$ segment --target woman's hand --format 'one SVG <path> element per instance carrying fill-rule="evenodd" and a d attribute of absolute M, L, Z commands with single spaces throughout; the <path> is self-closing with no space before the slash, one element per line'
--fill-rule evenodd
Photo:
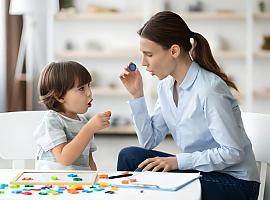
<path fill-rule="evenodd" d="M 149 158 L 145 160 L 141 163 L 140 163 L 138 167 L 143 169 L 143 171 L 152 171 L 154 172 L 162 170 L 164 172 L 175 170 L 178 170 L 178 167 L 177 158 L 174 156 L 170 157 L 159 157 Z"/>
<path fill-rule="evenodd" d="M 134 70 L 136 71 L 130 72 L 128 69 L 128 65 L 127 65 L 124 70 L 121 74 L 120 76 L 120 80 L 121 80 L 123 84 L 131 95 L 134 97 L 132 98 L 138 98 L 143 96 L 143 86 L 142 77 L 138 69 Z"/>

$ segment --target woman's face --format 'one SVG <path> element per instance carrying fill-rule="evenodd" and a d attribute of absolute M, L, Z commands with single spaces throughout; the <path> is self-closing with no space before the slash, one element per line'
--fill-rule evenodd
<path fill-rule="evenodd" d="M 145 38 L 141 37 L 140 40 L 140 50 L 142 53 L 142 65 L 146 67 L 146 70 L 150 72 L 153 75 L 151 76 L 155 75 L 161 80 L 165 78 L 169 75 L 171 74 L 175 67 L 175 63 L 171 53 L 171 49 L 165 49 L 157 43 Z"/>

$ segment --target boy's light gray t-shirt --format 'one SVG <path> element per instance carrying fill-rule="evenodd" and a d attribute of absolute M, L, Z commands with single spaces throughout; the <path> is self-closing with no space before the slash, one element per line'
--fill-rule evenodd
<path fill-rule="evenodd" d="M 85 149 L 79 157 L 73 164 L 72 166 L 64 166 L 57 162 L 51 150 L 58 145 L 64 143 L 69 142 L 76 136 L 83 126 L 87 123 L 89 119 L 84 115 L 78 115 L 81 120 L 77 120 L 66 117 L 50 109 L 45 115 L 41 122 L 35 131 L 34 136 L 37 143 L 37 154 L 36 158 L 37 162 L 37 168 L 40 169 L 90 169 L 89 164 L 89 153 L 96 151 L 97 148 L 94 141 L 94 136 Z"/>

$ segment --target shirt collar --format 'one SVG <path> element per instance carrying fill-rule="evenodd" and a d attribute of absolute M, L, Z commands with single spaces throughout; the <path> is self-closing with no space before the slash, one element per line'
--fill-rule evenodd
<path fill-rule="evenodd" d="M 189 88 L 194 82 L 196 80 L 198 72 L 199 72 L 199 65 L 194 61 L 193 61 L 181 84 L 180 87 L 185 90 Z M 173 77 L 169 82 L 169 87 L 170 89 L 173 88 L 175 80 Z"/>

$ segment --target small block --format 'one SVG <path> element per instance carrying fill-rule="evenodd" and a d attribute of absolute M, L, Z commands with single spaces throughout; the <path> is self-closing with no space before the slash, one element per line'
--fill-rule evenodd
<path fill-rule="evenodd" d="M 129 180 L 122 180 L 121 183 L 124 184 L 129 184 Z"/>
<path fill-rule="evenodd" d="M 32 184 L 26 184 L 25 187 L 34 187 L 34 185 Z"/>
<path fill-rule="evenodd" d="M 111 116 L 111 111 L 106 111 L 105 114 L 108 118 L 109 117 Z"/>
<path fill-rule="evenodd" d="M 66 176 L 71 177 L 77 177 L 79 175 L 73 174 L 69 174 Z"/>
<path fill-rule="evenodd" d="M 98 178 L 101 179 L 108 179 L 108 174 L 102 174 L 98 175 Z"/>
<path fill-rule="evenodd" d="M 137 180 L 135 179 L 129 179 L 130 182 L 137 182 Z"/>
<path fill-rule="evenodd" d="M 40 192 L 37 194 L 42 195 L 48 195 L 48 193 L 46 192 Z"/>
<path fill-rule="evenodd" d="M 75 189 L 67 189 L 67 192 L 71 194 L 78 194 L 80 192 Z"/>
<path fill-rule="evenodd" d="M 144 191 L 145 190 L 140 190 L 140 193 L 143 193 Z"/>
<path fill-rule="evenodd" d="M 26 195 L 32 195 L 32 193 L 27 191 L 25 192 L 21 192 L 21 194 Z"/>
<path fill-rule="evenodd" d="M 114 186 L 112 186 L 111 189 L 113 191 L 118 191 L 118 187 Z"/>
<path fill-rule="evenodd" d="M 72 179 L 74 180 L 72 181 L 82 181 L 84 179 L 77 177 L 76 177 Z"/>
<path fill-rule="evenodd" d="M 135 64 L 131 62 L 128 67 L 129 71 L 133 72 L 134 71 L 135 71 L 137 67 L 136 66 Z"/>
<path fill-rule="evenodd" d="M 15 194 L 19 194 L 23 191 L 21 190 L 13 190 L 12 193 Z"/>
<path fill-rule="evenodd" d="M 33 191 L 40 191 L 42 189 L 38 188 L 33 188 L 29 190 Z"/>
<path fill-rule="evenodd" d="M 104 190 L 104 188 L 95 188 L 94 191 L 100 191 Z"/>
<path fill-rule="evenodd" d="M 94 191 L 91 190 L 82 190 L 83 193 L 90 193 Z"/>
<path fill-rule="evenodd" d="M 58 192 L 57 192 L 53 191 L 55 192 L 50 192 L 51 195 L 58 195 Z"/>
<path fill-rule="evenodd" d="M 100 182 L 100 185 L 98 186 L 104 186 L 108 187 L 110 185 L 106 182 Z"/>
<path fill-rule="evenodd" d="M 51 180 L 59 180 L 57 176 L 51 176 Z"/>
<path fill-rule="evenodd" d="M 25 177 L 21 180 L 35 180 L 33 178 L 29 177 Z"/>
<path fill-rule="evenodd" d="M 40 188 L 42 190 L 49 189 L 49 187 L 45 186 L 44 186 Z"/>
<path fill-rule="evenodd" d="M 129 171 L 125 171 L 125 172 L 120 173 L 123 175 L 129 174 Z"/>
<path fill-rule="evenodd" d="M 20 188 L 20 185 L 10 185 L 9 187 L 13 189 L 16 188 Z"/>
<path fill-rule="evenodd" d="M 26 188 L 24 188 L 23 191 L 30 191 L 30 189 Z"/>
<path fill-rule="evenodd" d="M 116 192 L 112 191 L 107 191 L 104 193 L 110 194 L 114 194 Z"/>
<path fill-rule="evenodd" d="M 0 194 L 5 194 L 5 192 L 1 190 L 0 189 Z"/>

